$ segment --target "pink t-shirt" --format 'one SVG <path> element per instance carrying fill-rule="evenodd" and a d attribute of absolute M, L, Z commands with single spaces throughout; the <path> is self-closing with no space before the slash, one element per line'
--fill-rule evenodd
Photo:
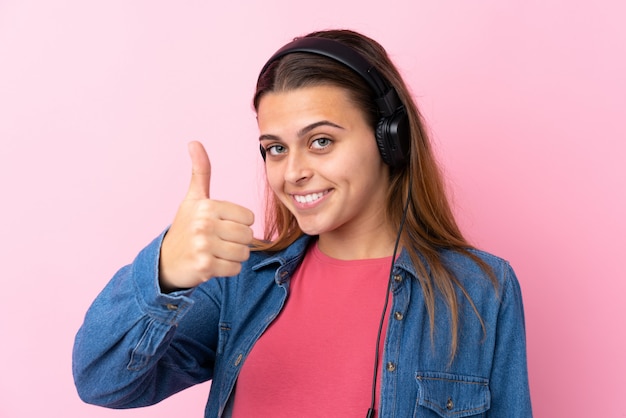
<path fill-rule="evenodd" d="M 364 417 L 370 405 L 376 337 L 382 312 L 389 275 L 391 257 L 361 260 L 337 260 L 323 254 L 316 245 L 312 245 L 301 265 L 292 277 L 289 296 L 281 313 L 256 343 L 241 369 L 237 384 L 233 413 L 234 418 L 249 417 Z M 380 350 L 382 362 L 383 331 Z"/>

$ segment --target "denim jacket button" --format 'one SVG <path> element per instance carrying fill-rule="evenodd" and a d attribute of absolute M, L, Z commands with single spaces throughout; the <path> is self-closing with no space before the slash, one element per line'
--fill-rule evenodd
<path fill-rule="evenodd" d="M 166 303 L 166 308 L 171 311 L 174 311 L 178 309 L 178 306 L 174 304 L 170 303 L 168 303 L 167 305 Z"/>
<path fill-rule="evenodd" d="M 387 371 L 392 372 L 396 370 L 396 365 L 392 362 L 388 362 L 386 366 Z"/>
<path fill-rule="evenodd" d="M 402 281 L 403 279 L 401 275 L 394 275 L 393 280 L 394 278 L 394 281 L 398 283 Z"/>
<path fill-rule="evenodd" d="M 403 314 L 400 312 L 395 312 L 394 317 L 395 319 L 400 321 L 401 320 L 403 319 Z"/>
<path fill-rule="evenodd" d="M 451 398 L 450 397 L 447 401 L 446 405 L 446 409 L 448 410 L 452 410 L 454 406 L 454 404 Z"/>

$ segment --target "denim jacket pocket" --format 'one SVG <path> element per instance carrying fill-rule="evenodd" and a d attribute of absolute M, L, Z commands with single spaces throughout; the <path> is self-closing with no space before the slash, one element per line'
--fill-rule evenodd
<path fill-rule="evenodd" d="M 472 376 L 435 372 L 417 372 L 416 377 L 418 388 L 417 406 L 432 410 L 438 416 L 446 418 L 453 417 L 468 417 L 479 416 L 487 411 L 490 407 L 490 392 L 487 379 Z"/>

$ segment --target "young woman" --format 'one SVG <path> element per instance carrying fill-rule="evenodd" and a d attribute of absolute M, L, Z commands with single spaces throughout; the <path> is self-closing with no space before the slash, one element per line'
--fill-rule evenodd
<path fill-rule="evenodd" d="M 171 226 L 142 251 L 131 265 L 123 267 L 94 301 L 77 336 L 74 349 L 74 376 L 80 396 L 87 402 L 115 408 L 129 408 L 153 404 L 195 383 L 212 380 L 205 417 L 341 417 L 364 416 L 397 417 L 532 417 L 527 376 L 524 321 L 521 294 L 514 272 L 506 261 L 475 249 L 462 237 L 446 198 L 443 183 L 419 114 L 402 79 L 382 47 L 373 40 L 352 31 L 336 30 L 312 33 L 285 46 L 272 57 L 260 73 L 254 100 L 268 184 L 265 239 L 254 240 L 250 227 L 254 219 L 252 212 L 235 204 L 210 199 L 210 163 L 201 143 L 189 144 L 193 173 L 189 191 Z"/>

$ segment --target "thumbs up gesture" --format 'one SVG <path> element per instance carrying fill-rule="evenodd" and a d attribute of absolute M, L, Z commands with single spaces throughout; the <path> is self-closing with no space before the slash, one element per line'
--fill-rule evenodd
<path fill-rule="evenodd" d="M 210 190 L 211 168 L 208 156 L 202 144 L 198 142 L 190 142 L 189 149 L 192 165 L 192 175 L 187 195 L 179 207 L 174 220 L 162 243 L 159 265 L 159 279 L 162 290 L 166 292 L 178 289 L 194 287 L 213 277 L 234 275 L 240 272 L 242 262 L 248 259 L 253 233 L 250 227 L 254 221 L 254 214 L 249 210 L 233 203 L 210 199 Z"/>

